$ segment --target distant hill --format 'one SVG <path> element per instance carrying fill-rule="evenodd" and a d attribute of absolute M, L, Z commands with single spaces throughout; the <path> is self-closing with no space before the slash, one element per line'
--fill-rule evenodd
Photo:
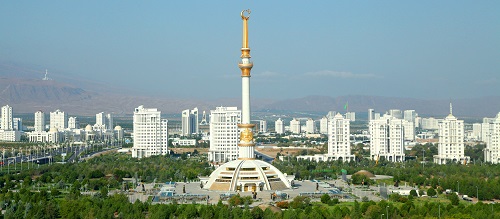
<path fill-rule="evenodd" d="M 39 109 L 48 112 L 60 109 L 67 112 L 71 115 L 93 115 L 99 112 L 112 112 L 119 115 L 132 114 L 134 109 L 141 104 L 147 107 L 157 108 L 164 113 L 173 114 L 179 114 L 183 110 L 198 107 L 200 111 L 204 110 L 208 112 L 218 106 L 241 106 L 241 100 L 237 98 L 223 98 L 211 100 L 187 99 L 160 97 L 150 97 L 142 95 L 134 95 L 135 91 L 127 90 L 123 88 L 117 88 L 105 83 L 71 76 L 63 73 L 49 74 L 55 80 L 42 80 L 43 72 L 36 66 L 22 66 L 10 63 L 0 62 L 0 106 L 10 104 L 16 113 L 32 113 Z M 372 108 L 377 112 L 383 113 L 390 109 L 413 109 L 423 116 L 434 116 L 438 117 L 447 115 L 449 111 L 449 100 L 428 100 L 411 98 L 393 97 L 367 96 L 358 95 L 333 97 L 327 96 L 310 96 L 284 100 L 252 99 L 252 110 L 267 111 L 312 112 L 323 113 L 329 111 L 345 112 L 344 106 L 348 101 L 349 111 L 366 113 L 368 108 Z M 465 117 L 494 117 L 500 110 L 500 96 L 452 100 L 454 115 Z"/>

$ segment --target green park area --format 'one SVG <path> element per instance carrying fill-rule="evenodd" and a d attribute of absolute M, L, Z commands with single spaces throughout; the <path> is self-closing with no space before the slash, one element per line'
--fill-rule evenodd
<path fill-rule="evenodd" d="M 418 161 L 410 161 L 403 163 L 380 162 L 376 165 L 373 161 L 363 160 L 359 162 L 344 163 L 338 162 L 314 162 L 292 159 L 284 161 L 276 160 L 273 164 L 287 174 L 293 174 L 297 180 L 322 180 L 339 179 L 343 169 L 349 174 L 364 170 L 380 175 L 393 176 L 389 179 L 375 180 L 361 176 L 353 176 L 348 183 L 358 188 L 362 182 L 373 186 L 380 185 L 406 184 L 415 189 L 409 195 L 389 194 L 388 198 L 380 201 L 374 201 L 362 196 L 354 201 L 338 200 L 327 195 L 317 199 L 301 196 L 296 196 L 289 199 L 270 202 L 265 205 L 255 205 L 249 196 L 234 196 L 229 200 L 211 204 L 180 203 L 159 204 L 148 201 L 131 201 L 123 186 L 134 188 L 127 179 L 135 179 L 140 183 L 165 182 L 197 182 L 199 176 L 208 176 L 214 169 L 203 157 L 174 155 L 152 157 L 140 159 L 131 158 L 129 154 L 110 153 L 75 163 L 54 163 L 27 167 L 28 164 L 9 173 L 4 169 L 0 173 L 0 204 L 4 218 L 312 218 L 316 219 L 323 218 L 500 218 L 500 204 L 492 204 L 500 198 L 500 166 L 482 163 L 465 165 L 458 164 L 436 165 L 430 163 L 423 167 Z M 474 201 L 462 200 L 463 195 L 472 197 Z M 455 191 L 460 191 L 458 196 Z"/>

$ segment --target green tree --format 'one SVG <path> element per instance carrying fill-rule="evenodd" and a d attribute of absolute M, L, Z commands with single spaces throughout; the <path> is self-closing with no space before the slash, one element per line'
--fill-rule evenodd
<path fill-rule="evenodd" d="M 448 199 L 449 199 L 452 205 L 458 205 L 459 203 L 459 198 L 457 194 L 456 193 L 452 193 L 448 195 Z"/>
<path fill-rule="evenodd" d="M 410 191 L 410 196 L 417 197 L 418 197 L 417 191 L 413 189 Z"/>
<path fill-rule="evenodd" d="M 437 195 L 437 193 L 435 189 L 431 187 L 427 190 L 427 195 L 432 197 L 433 196 Z"/>
<path fill-rule="evenodd" d="M 320 199 L 322 203 L 326 204 L 330 204 L 329 203 L 331 199 L 331 197 L 327 194 L 323 194 Z"/>

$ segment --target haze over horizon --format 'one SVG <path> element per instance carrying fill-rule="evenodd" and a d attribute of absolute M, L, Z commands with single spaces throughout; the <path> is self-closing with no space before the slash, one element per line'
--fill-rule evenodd
<path fill-rule="evenodd" d="M 204 1 L 188 2 L 117 2 L 86 1 L 82 2 L 52 1 L 46 2 L 11 1 L 0 4 L 0 26 L 3 31 L 0 40 L 0 62 L 43 67 L 39 71 L 41 79 L 46 68 L 55 80 L 71 77 L 106 83 L 112 86 L 122 86 L 150 95 L 164 95 L 181 98 L 240 98 L 240 74 L 237 65 L 241 44 L 241 20 L 238 13 L 243 9 L 251 8 L 252 12 L 249 22 L 249 43 L 255 65 L 252 71 L 252 98 L 286 99 L 314 95 L 326 96 L 367 95 L 429 99 L 468 98 L 499 95 L 500 91 L 500 63 L 498 59 L 500 55 L 500 1 L 471 2 L 467 1 L 420 1 L 416 2 L 382 1 L 341 2 L 325 1 L 304 2 L 287 0 L 287 4 L 275 2 L 222 1 L 217 3 Z"/>

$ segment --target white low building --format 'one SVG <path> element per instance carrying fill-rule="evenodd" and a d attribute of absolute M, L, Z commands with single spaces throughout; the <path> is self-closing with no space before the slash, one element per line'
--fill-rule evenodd
<path fill-rule="evenodd" d="M 196 141 L 197 143 L 196 139 L 185 139 L 173 138 L 172 141 L 172 145 L 177 146 L 196 146 Z"/>
<path fill-rule="evenodd" d="M 0 130 L 0 141 L 1 141 L 13 142 L 20 141 L 21 133 L 20 131 L 10 131 Z"/>

